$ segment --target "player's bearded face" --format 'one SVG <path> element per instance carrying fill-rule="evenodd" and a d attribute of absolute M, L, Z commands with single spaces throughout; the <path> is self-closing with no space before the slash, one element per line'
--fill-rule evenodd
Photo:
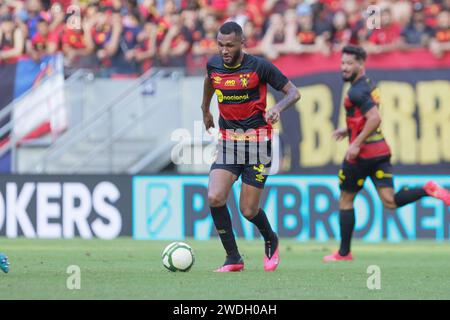
<path fill-rule="evenodd" d="M 343 72 L 342 76 L 343 80 L 347 82 L 351 82 L 357 77 L 358 73 L 358 71 L 355 71 L 351 73 L 345 73 Z"/>
<path fill-rule="evenodd" d="M 228 65 L 233 66 L 236 64 L 241 54 L 242 48 L 242 40 L 234 33 L 229 34 L 227 35 L 219 33 L 217 38 L 219 53 L 222 58 L 223 62 Z"/>
<path fill-rule="evenodd" d="M 342 77 L 344 81 L 351 82 L 357 77 L 361 67 L 360 63 L 356 60 L 354 56 L 346 54 L 343 54 L 341 62 L 341 67 Z"/>
<path fill-rule="evenodd" d="M 234 54 L 232 54 L 231 61 L 226 63 L 232 66 L 236 65 L 241 53 L 241 50 L 237 50 L 239 51 L 234 52 Z"/>

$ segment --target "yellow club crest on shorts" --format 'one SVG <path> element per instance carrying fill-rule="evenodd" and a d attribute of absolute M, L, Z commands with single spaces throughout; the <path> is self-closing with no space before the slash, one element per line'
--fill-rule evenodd
<path fill-rule="evenodd" d="M 393 177 L 393 175 L 385 172 L 382 170 L 377 170 L 375 174 L 376 178 L 378 179 L 389 178 Z"/>
<path fill-rule="evenodd" d="M 257 166 L 253 166 L 253 168 L 254 170 L 259 172 L 260 173 L 264 173 L 265 166 L 263 165 L 265 164 L 260 164 Z"/>
<path fill-rule="evenodd" d="M 253 169 L 258 172 L 259 172 L 255 177 L 256 181 L 261 182 L 263 182 L 265 178 L 263 174 L 265 172 L 265 168 L 264 164 L 260 164 L 257 166 L 253 166 Z"/>
<path fill-rule="evenodd" d="M 255 179 L 257 180 L 255 181 L 262 182 L 263 182 L 265 178 L 262 174 L 257 174 Z"/>
<path fill-rule="evenodd" d="M 338 175 L 341 185 L 345 179 L 346 178 L 342 169 L 340 169 L 338 173 Z"/>

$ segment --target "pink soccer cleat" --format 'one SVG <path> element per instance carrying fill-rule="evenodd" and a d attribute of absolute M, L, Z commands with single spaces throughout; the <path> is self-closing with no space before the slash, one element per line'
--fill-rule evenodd
<path fill-rule="evenodd" d="M 423 188 L 428 195 L 435 198 L 442 200 L 445 204 L 446 206 L 450 206 L 450 191 L 438 185 L 433 181 L 430 181 L 426 183 L 426 184 Z"/>
<path fill-rule="evenodd" d="M 353 258 L 351 252 L 348 255 L 344 256 L 340 255 L 338 251 L 337 251 L 330 255 L 328 255 L 323 257 L 323 261 L 325 262 L 342 261 L 349 261 L 353 260 Z"/>
<path fill-rule="evenodd" d="M 264 258 L 264 270 L 267 272 L 271 272 L 276 270 L 279 264 L 279 250 L 278 247 L 270 259 L 265 255 Z"/>
<path fill-rule="evenodd" d="M 215 270 L 214 272 L 217 272 L 221 273 L 226 272 L 236 272 L 243 271 L 244 269 L 244 264 L 228 264 L 230 265 L 225 265 Z"/>
<path fill-rule="evenodd" d="M 279 264 L 280 259 L 279 258 L 279 251 L 278 238 L 276 234 L 274 234 L 274 239 L 270 242 L 266 242 L 265 246 L 264 265 L 264 270 L 267 272 L 271 272 L 276 270 Z M 275 249 L 275 251 L 272 250 Z"/>

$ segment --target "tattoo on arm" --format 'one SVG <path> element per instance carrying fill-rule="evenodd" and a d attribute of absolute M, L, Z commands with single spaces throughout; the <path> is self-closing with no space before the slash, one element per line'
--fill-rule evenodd
<path fill-rule="evenodd" d="M 276 106 L 280 111 L 281 112 L 293 105 L 301 98 L 301 96 L 296 86 L 290 81 L 283 87 L 282 91 L 285 95 L 276 105 Z"/>

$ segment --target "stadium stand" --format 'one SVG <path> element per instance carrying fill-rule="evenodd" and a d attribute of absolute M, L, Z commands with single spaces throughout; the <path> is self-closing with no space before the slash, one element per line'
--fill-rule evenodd
<path fill-rule="evenodd" d="M 450 34 L 449 16 L 450 0 L 420 1 L 346 1 L 332 0 L 312 1 L 290 0 L 253 0 L 249 1 L 213 0 L 140 0 L 43 1 L 37 0 L 22 1 L 2 1 L 0 7 L 0 61 L 6 63 L 25 55 L 37 61 L 44 55 L 62 51 L 64 55 L 67 75 L 78 68 L 89 68 L 105 76 L 128 75 L 137 77 L 152 66 L 187 66 L 190 73 L 198 72 L 196 67 L 203 64 L 206 58 L 215 52 L 215 34 L 219 25 L 228 20 L 235 21 L 245 27 L 248 51 L 273 59 L 283 54 L 297 54 L 312 52 L 327 55 L 348 43 L 363 44 L 371 55 L 394 50 L 411 50 L 418 47 L 428 48 L 438 57 L 449 50 Z M 381 29 L 368 30 L 366 20 L 371 13 L 363 9 L 376 3 L 381 9 Z"/>

